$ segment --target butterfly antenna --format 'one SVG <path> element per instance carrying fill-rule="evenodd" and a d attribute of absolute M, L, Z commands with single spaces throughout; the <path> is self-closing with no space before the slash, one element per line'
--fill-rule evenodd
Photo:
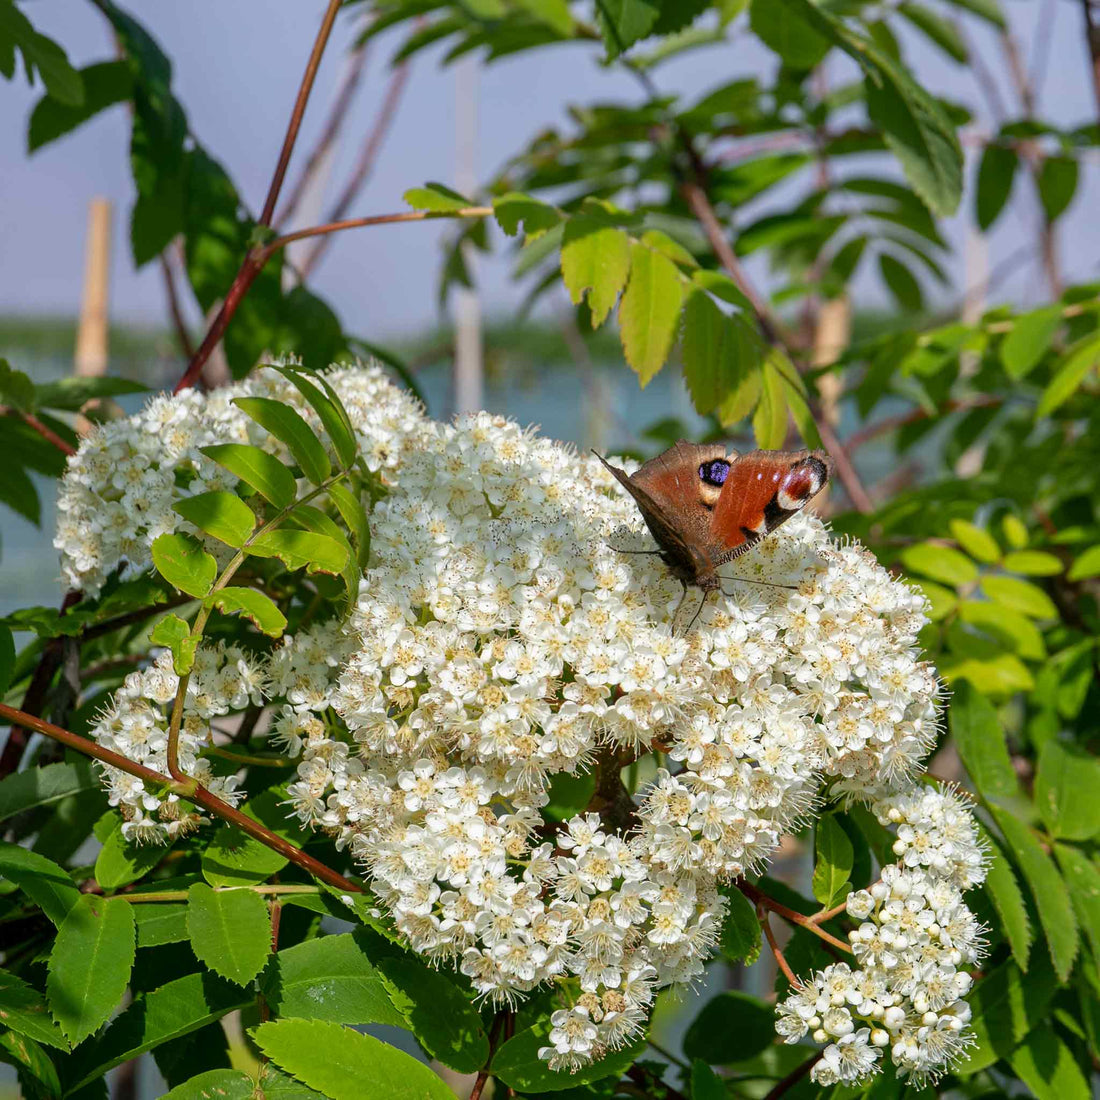
<path fill-rule="evenodd" d="M 710 595 L 709 591 L 705 591 L 698 608 L 688 625 L 685 631 L 685 636 L 690 633 L 698 618 Z M 685 588 L 685 596 L 686 594 L 686 586 Z"/>

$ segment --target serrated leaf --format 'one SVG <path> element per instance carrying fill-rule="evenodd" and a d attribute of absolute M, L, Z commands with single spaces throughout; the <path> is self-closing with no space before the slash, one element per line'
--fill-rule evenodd
<path fill-rule="evenodd" d="M 907 548 L 899 555 L 906 568 L 914 572 L 955 587 L 973 583 L 978 577 L 978 570 L 973 561 L 957 549 L 930 542 L 923 542 Z"/>
<path fill-rule="evenodd" d="M 51 805 L 76 794 L 96 789 L 100 784 L 89 762 L 80 761 L 72 763 L 60 762 L 26 769 L 9 776 L 0 782 L 0 822 L 27 810 Z"/>
<path fill-rule="evenodd" d="M 658 252 L 670 259 L 680 267 L 694 270 L 699 268 L 698 262 L 689 250 L 666 233 L 658 229 L 648 229 L 642 233 L 639 239 L 641 244 Z"/>
<path fill-rule="evenodd" d="M 661 0 L 601 0 L 595 8 L 607 52 L 607 60 L 612 60 L 653 31 L 662 10 Z"/>
<path fill-rule="evenodd" d="M 985 695 L 964 680 L 956 685 L 949 711 L 950 727 L 958 752 L 977 790 L 983 797 L 993 800 L 1014 797 L 1018 790 L 1018 781 L 1006 745 L 1003 731 L 994 708 Z"/>
<path fill-rule="evenodd" d="M 755 371 L 762 351 L 756 332 L 738 317 L 725 315 L 705 292 L 696 290 L 688 297 L 683 316 L 683 363 L 685 380 L 697 412 L 705 416 L 716 408 L 741 386 L 749 373 Z"/>
<path fill-rule="evenodd" d="M 70 876 L 56 863 L 42 855 L 16 844 L 0 841 L 0 876 L 16 884 L 35 903 L 56 926 L 60 927 L 72 909 L 82 896 L 74 885 Z"/>
<path fill-rule="evenodd" d="M 342 468 L 348 468 L 354 463 L 358 450 L 354 432 L 346 413 L 335 394 L 329 386 L 329 393 L 322 392 L 302 371 L 269 363 L 269 369 L 277 371 L 290 381 L 314 410 L 328 435 Z M 324 384 L 323 376 L 317 375 L 318 380 Z"/>
<path fill-rule="evenodd" d="M 33 413 L 37 407 L 36 386 L 28 375 L 11 367 L 7 359 L 0 358 L 0 403 L 26 413 Z"/>
<path fill-rule="evenodd" d="M 256 446 L 241 444 L 218 444 L 200 448 L 201 452 L 250 486 L 279 510 L 294 502 L 297 490 L 296 480 L 290 470 L 278 459 Z"/>
<path fill-rule="evenodd" d="M 1011 572 L 1032 576 L 1052 576 L 1061 573 L 1064 567 L 1060 558 L 1053 554 L 1047 552 L 1035 550 L 1025 550 L 1010 553 L 1006 556 L 1002 564 L 1005 569 Z"/>
<path fill-rule="evenodd" d="M 1036 1100 L 1091 1100 L 1093 1093 L 1089 1081 L 1070 1048 L 1047 1021 L 1032 1030 L 1023 1041 L 1009 1056 L 1008 1061 L 1020 1079 L 1031 1091 Z"/>
<path fill-rule="evenodd" d="M 1070 352 L 1059 366 L 1040 398 L 1036 411 L 1036 418 L 1048 416 L 1073 396 L 1084 379 L 1100 360 L 1100 335 L 1094 333 L 1082 339 Z"/>
<path fill-rule="evenodd" d="M 983 827 L 979 826 L 979 834 L 988 848 L 990 855 L 984 889 L 991 899 L 1002 930 L 1012 950 L 1012 956 L 1022 971 L 1027 972 L 1029 953 L 1033 938 L 1031 924 L 1024 899 L 1011 864 L 1000 847 Z"/>
<path fill-rule="evenodd" d="M 123 821 L 115 814 L 115 825 L 105 840 L 95 862 L 95 880 L 105 890 L 114 890 L 137 880 L 158 864 L 168 854 L 169 849 L 162 845 L 141 845 L 126 840 L 122 831 Z"/>
<path fill-rule="evenodd" d="M 557 209 L 529 195 L 516 192 L 510 192 L 492 199 L 496 219 L 502 230 L 509 236 L 515 236 L 522 226 L 524 234 L 527 238 L 532 238 L 558 224 L 562 217 Z"/>
<path fill-rule="evenodd" d="M 966 600 L 957 605 L 960 620 L 976 627 L 1010 648 L 1021 657 L 1034 660 L 1041 660 L 1048 656 L 1042 633 L 1029 618 L 1003 605 L 989 601 Z"/>
<path fill-rule="evenodd" d="M 198 647 L 201 641 L 201 635 L 192 635 L 190 626 L 181 618 L 174 614 L 169 614 L 158 620 L 150 633 L 150 641 L 155 645 L 165 646 L 171 650 L 173 661 L 173 669 L 178 676 L 183 676 L 189 673 L 193 667 Z"/>
<path fill-rule="evenodd" d="M 1081 928 L 1087 939 L 1094 959 L 1100 959 L 1100 871 L 1093 860 L 1081 849 L 1063 844 L 1054 844 L 1054 852 L 1069 891 L 1069 896 Z"/>
<path fill-rule="evenodd" d="M 231 1012 L 255 1005 L 255 994 L 250 990 L 244 990 L 207 971 L 188 975 L 168 982 L 149 992 L 136 996 L 131 1004 L 115 1018 L 99 1038 L 85 1045 L 71 1057 L 67 1070 L 70 1095 L 115 1067 L 161 1045 L 197 1031 Z"/>
<path fill-rule="evenodd" d="M 327 453 L 310 426 L 294 408 L 272 398 L 254 397 L 239 397 L 232 401 L 252 419 L 285 444 L 306 478 L 315 484 L 323 482 L 331 472 L 331 464 Z"/>
<path fill-rule="evenodd" d="M 195 1076 L 163 1094 L 162 1100 L 251 1100 L 255 1096 L 256 1083 L 249 1074 L 236 1070 L 223 1068 L 210 1070 Z"/>
<path fill-rule="evenodd" d="M 831 41 L 820 33 L 796 12 L 777 5 L 767 0 L 752 0 L 750 11 L 750 27 L 759 39 L 780 57 L 785 64 L 797 70 L 810 70 L 821 62 L 832 46 Z"/>
<path fill-rule="evenodd" d="M 541 1020 L 534 1025 L 520 1032 L 497 1049 L 491 1064 L 492 1073 L 507 1085 L 523 1093 L 557 1092 L 578 1087 L 607 1077 L 618 1078 L 646 1050 L 646 1038 L 642 1035 L 628 1045 L 580 1068 L 576 1073 L 551 1070 L 546 1061 L 538 1057 L 538 1049 L 548 1044 L 549 1021 Z"/>
<path fill-rule="evenodd" d="M 28 1100 L 50 1100 L 63 1094 L 56 1066 L 50 1056 L 34 1039 L 16 1032 L 4 1030 L 0 1034 L 0 1061 L 16 1067 L 20 1085 L 25 1087 Z M 24 1095 L 22 1089 L 18 1095 Z"/>
<path fill-rule="evenodd" d="M 1100 545 L 1089 548 L 1074 560 L 1068 574 L 1068 580 L 1073 581 L 1085 579 L 1100 575 Z"/>
<path fill-rule="evenodd" d="M 1071 840 L 1087 840 L 1100 832 L 1100 762 L 1094 756 L 1072 744 L 1051 738 L 1044 744 L 1040 753 L 1034 791 L 1036 807 L 1054 838 Z"/>
<path fill-rule="evenodd" d="M 211 594 L 206 601 L 225 614 L 234 614 L 239 612 L 250 619 L 262 632 L 272 637 L 280 637 L 286 628 L 287 620 L 285 616 L 267 595 L 255 589 L 236 587 L 226 587 Z"/>
<path fill-rule="evenodd" d="M 1044 932 L 1056 973 L 1062 982 L 1066 981 L 1072 969 L 1079 945 L 1078 929 L 1073 909 L 1069 900 L 1065 884 L 1055 865 L 1026 825 L 1006 810 L 993 805 L 992 814 L 1008 845 L 1010 854 L 1019 868 L 1032 894 Z"/>
<path fill-rule="evenodd" d="M 294 1077 L 334 1100 L 358 1100 L 374 1095 L 392 1100 L 454 1100 L 454 1093 L 427 1066 L 386 1043 L 333 1023 L 290 1019 L 264 1023 L 251 1031 L 253 1039 L 266 1056 Z"/>
<path fill-rule="evenodd" d="M 986 576 L 981 579 L 981 587 L 990 598 L 1012 609 L 1036 619 L 1052 619 L 1058 617 L 1057 609 L 1050 597 L 1040 588 L 1029 582 L 1014 577 Z"/>
<path fill-rule="evenodd" d="M 639 376 L 640 385 L 644 388 L 666 362 L 678 329 L 683 292 L 683 283 L 676 265 L 666 257 L 634 242 L 631 246 L 630 277 L 619 308 L 620 337 L 627 361 Z"/>
<path fill-rule="evenodd" d="M 599 327 L 607 317 L 627 282 L 632 260 L 630 239 L 622 229 L 593 215 L 580 214 L 566 221 L 561 246 L 561 265 L 562 279 L 574 304 L 580 304 L 586 294 L 593 327 Z"/>
<path fill-rule="evenodd" d="M 1048 223 L 1053 223 L 1063 214 L 1072 201 L 1076 192 L 1078 180 L 1078 162 L 1073 156 L 1050 156 L 1043 160 L 1036 180 L 1042 206 Z"/>
<path fill-rule="evenodd" d="M 233 826 L 227 824 L 218 829 L 202 854 L 201 865 L 204 878 L 214 886 L 239 886 L 261 882 L 283 868 L 288 861 L 285 856 Z M 286 797 L 285 790 L 274 786 L 250 799 L 241 809 L 245 815 L 261 823 L 277 835 L 299 847 L 306 841 L 307 835 L 295 818 L 287 816 L 287 808 L 283 803 Z"/>
<path fill-rule="evenodd" d="M 830 908 L 840 902 L 852 889 L 850 879 L 855 851 L 847 834 L 833 815 L 825 815 L 816 823 L 814 834 L 815 862 L 812 879 L 812 887 L 815 898 L 826 908 Z"/>
<path fill-rule="evenodd" d="M 787 432 L 788 416 L 783 380 L 769 358 L 763 365 L 760 372 L 761 384 L 760 397 L 752 419 L 753 431 L 758 447 L 762 449 L 774 449 L 782 447 Z"/>
<path fill-rule="evenodd" d="M 350 1024 L 382 1024 L 406 1027 L 406 1017 L 392 1003 L 382 974 L 369 959 L 365 946 L 355 933 L 342 933 L 308 941 L 280 951 L 269 962 L 260 979 L 261 991 L 275 1015 Z"/>
<path fill-rule="evenodd" d="M 239 548 L 253 532 L 256 522 L 256 516 L 246 504 L 233 493 L 225 491 L 209 491 L 181 499 L 172 506 L 176 513 L 202 531 L 234 548 Z"/>
<path fill-rule="evenodd" d="M 17 976 L 0 969 L 0 1020 L 7 1028 L 59 1049 L 68 1050 L 69 1045 L 59 1028 L 50 1018 L 45 999 L 37 990 Z"/>
<path fill-rule="evenodd" d="M 152 558 L 157 571 L 173 586 L 186 594 L 199 598 L 204 597 L 210 591 L 217 573 L 217 564 L 213 556 L 204 550 L 195 537 L 185 533 L 159 535 L 152 544 Z"/>
<path fill-rule="evenodd" d="M 952 519 L 949 525 L 952 536 L 967 554 L 973 558 L 986 563 L 995 563 L 1001 559 L 1001 550 L 995 539 L 985 530 L 963 519 Z"/>
<path fill-rule="evenodd" d="M 751 1058 L 773 1044 L 775 1037 L 775 1014 L 772 1008 L 756 998 L 738 991 L 726 991 L 708 1001 L 690 1025 L 684 1037 L 682 1046 L 685 1055 L 690 1059 L 698 1058 L 710 1064 L 726 1064 Z"/>
<path fill-rule="evenodd" d="M 247 889 L 216 890 L 203 883 L 197 883 L 188 889 L 188 908 L 187 921 L 191 944 L 197 958 L 221 976 L 240 985 L 246 985 L 259 973 L 271 951 L 271 920 L 266 903 L 259 895 Z"/>
<path fill-rule="evenodd" d="M 185 941 L 189 938 L 186 923 L 187 906 L 185 902 L 159 902 L 133 904 L 137 935 L 137 948 L 149 947 Z"/>
<path fill-rule="evenodd" d="M 126 989 L 135 957 L 136 937 L 134 920 L 129 903 L 123 900 L 81 895 L 60 926 L 50 953 L 47 982 L 47 996 L 52 1016 L 71 1043 L 75 1045 L 97 1030 L 115 1010 Z"/>
<path fill-rule="evenodd" d="M 448 187 L 438 182 L 429 182 L 423 186 L 407 190 L 403 195 L 404 201 L 415 209 L 439 213 L 455 212 L 474 205 L 470 200 Z"/>
<path fill-rule="evenodd" d="M 1063 320 L 1063 306 L 1052 305 L 1023 314 L 1015 319 L 1012 330 L 1006 335 L 1000 346 L 1000 357 L 1007 373 L 1015 380 L 1023 378 L 1039 363 L 1050 347 L 1051 343 Z"/>
<path fill-rule="evenodd" d="M 306 567 L 309 572 L 321 572 L 339 575 L 348 563 L 348 550 L 334 538 L 308 531 L 285 528 L 271 531 L 254 539 L 246 549 L 248 554 L 261 557 L 277 557 L 292 571 Z"/>

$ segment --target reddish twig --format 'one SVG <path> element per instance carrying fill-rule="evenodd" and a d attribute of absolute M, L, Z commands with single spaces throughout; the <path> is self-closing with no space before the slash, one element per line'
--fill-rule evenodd
<path fill-rule="evenodd" d="M 849 454 L 873 439 L 903 427 L 929 418 L 931 414 L 927 410 L 918 408 L 910 412 L 890 417 L 864 427 L 850 435 L 844 442 L 844 450 Z M 947 401 L 934 415 L 941 415 L 951 412 L 976 408 L 1000 406 L 1003 402 L 1001 398 L 988 395 L 978 395 L 972 398 Z"/>
<path fill-rule="evenodd" d="M 20 419 L 53 446 L 67 456 L 71 456 L 76 453 L 76 449 L 35 416 L 12 407 L 1 407 L 3 410 L 2 415 Z"/>
<path fill-rule="evenodd" d="M 495 1017 L 489 1035 L 489 1054 L 484 1065 L 478 1074 L 472 1089 L 467 1100 L 480 1100 L 484 1089 L 490 1075 L 490 1068 L 495 1051 L 504 1029 L 507 1012 L 499 1011 Z"/>
<path fill-rule="evenodd" d="M 351 206 L 369 175 L 394 118 L 408 77 L 408 65 L 403 63 L 394 72 L 376 119 L 350 178 L 329 214 L 327 222 L 339 221 Z M 300 265 L 300 281 L 304 282 L 320 261 L 330 242 L 330 238 L 326 236 L 319 240 Z"/>
<path fill-rule="evenodd" d="M 165 250 L 159 255 L 169 313 L 180 349 L 186 358 L 190 359 L 194 354 L 194 346 L 182 314 L 169 250 Z"/>
<path fill-rule="evenodd" d="M 798 1066 L 779 1082 L 767 1093 L 765 1100 L 777 1100 L 809 1073 L 812 1068 L 823 1057 L 823 1051 L 818 1051 Z"/>
<path fill-rule="evenodd" d="M 348 879 L 211 793 L 191 778 L 179 781 L 148 768 L 96 743 L 35 716 L 0 703 L 0 718 L 42 734 L 96 760 L 163 788 L 207 810 L 215 816 L 233 825 L 275 851 L 316 878 L 347 893 L 364 893 L 363 887 Z"/>
<path fill-rule="evenodd" d="M 800 988 L 801 984 L 788 963 L 782 950 L 778 944 L 770 924 L 768 913 L 762 904 L 757 904 L 757 915 L 771 950 L 778 966 L 792 987 L 796 989 Z"/>
<path fill-rule="evenodd" d="M 831 908 L 822 910 L 814 914 L 808 918 L 809 922 L 813 924 L 819 924 L 823 922 L 839 915 L 846 911 L 846 901 L 844 901 Z"/>
<path fill-rule="evenodd" d="M 742 879 L 737 879 L 735 885 L 756 907 L 761 907 L 777 914 L 790 923 L 807 929 L 824 941 L 849 954 L 853 953 L 850 945 L 832 935 L 819 927 L 813 918 L 805 915 L 794 910 L 766 894 L 755 886 Z"/>
<path fill-rule="evenodd" d="M 874 511 L 874 505 L 857 472 L 846 450 L 839 440 L 834 430 L 824 417 L 819 417 L 817 425 L 823 444 L 833 461 L 838 478 L 843 486 L 853 506 L 862 513 L 866 514 Z"/>

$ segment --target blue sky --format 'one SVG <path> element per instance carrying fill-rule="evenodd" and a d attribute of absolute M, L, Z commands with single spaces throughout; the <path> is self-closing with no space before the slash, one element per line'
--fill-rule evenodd
<path fill-rule="evenodd" d="M 94 195 L 108 196 L 115 206 L 111 312 L 114 319 L 159 323 L 166 315 L 157 265 L 134 271 L 125 230 L 133 192 L 126 155 L 129 125 L 124 107 L 115 107 L 76 133 L 28 158 L 25 152 L 26 118 L 39 93 L 20 78 L 0 89 L 0 313 L 73 313 L 79 303 L 87 203 Z M 175 61 L 175 90 L 188 112 L 192 129 L 226 166 L 254 209 L 262 203 L 301 73 L 324 3 L 320 0 L 130 0 L 129 6 Z M 337 241 L 311 284 L 335 306 L 349 328 L 379 340 L 432 323 L 438 317 L 435 294 L 441 231 L 435 226 L 405 225 L 350 232 Z M 593 46 L 570 45 L 498 63 L 481 73 L 477 162 L 483 179 L 543 126 L 566 125 L 567 104 L 604 99 L 639 100 L 638 87 L 625 74 L 602 69 Z M 454 181 L 454 70 L 440 70 L 438 51 L 418 57 L 393 130 L 373 176 L 351 214 L 364 215 L 401 210 L 403 190 L 431 179 Z M 1068 126 L 1094 119 L 1097 107 L 1089 84 L 1079 5 L 1068 0 L 1004 0 L 1027 57 L 1042 43 L 1041 24 L 1052 20 L 1040 108 Z M 690 96 L 745 73 L 766 71 L 773 61 L 746 32 L 735 45 L 694 53 L 657 71 L 661 88 Z M 89 2 L 38 0 L 27 8 L 37 25 L 63 43 L 78 66 L 112 56 L 106 23 Z M 1100 276 L 1100 230 L 1096 217 L 1100 172 L 1094 158 L 1088 162 L 1077 200 L 1059 225 L 1063 267 L 1070 281 Z M 374 47 L 332 178 L 334 189 L 339 186 L 387 85 L 387 62 L 400 38 L 392 35 Z M 338 23 L 320 73 L 290 175 L 291 182 L 322 121 L 341 72 L 353 25 L 346 14 Z M 991 267 L 1034 238 L 1036 207 L 1030 183 L 1020 175 L 1012 209 L 1000 222 L 990 244 Z M 912 36 L 906 38 L 909 56 L 928 88 L 974 103 L 974 86 L 965 72 Z M 506 261 L 498 258 L 482 267 L 485 312 L 499 317 L 515 310 L 525 291 L 508 282 Z M 998 301 L 1037 302 L 1046 293 L 1038 268 L 1023 262 L 995 296 Z M 973 40 L 985 51 L 1006 103 L 1014 99 L 990 32 L 970 19 Z M 960 286 L 964 276 L 962 247 L 971 217 L 970 201 L 947 226 L 956 251 L 950 270 Z M 984 106 L 978 124 L 989 128 Z"/>

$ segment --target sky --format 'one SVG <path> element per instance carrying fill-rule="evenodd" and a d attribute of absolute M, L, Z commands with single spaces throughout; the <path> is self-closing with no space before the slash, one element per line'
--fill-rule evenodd
<path fill-rule="evenodd" d="M 117 105 L 69 136 L 27 157 L 26 119 L 41 90 L 29 88 L 22 76 L 0 86 L 0 315 L 74 314 L 79 306 L 88 203 L 95 195 L 111 198 L 114 207 L 111 315 L 116 322 L 165 323 L 165 300 L 157 264 L 135 271 L 129 253 L 127 222 L 133 195 L 127 156 L 129 121 L 125 107 Z M 324 6 L 323 0 L 130 0 L 128 5 L 175 62 L 175 92 L 187 110 L 192 131 L 227 168 L 253 210 L 261 207 L 295 94 Z M 412 223 L 341 234 L 310 285 L 333 305 L 348 329 L 379 341 L 419 331 L 439 320 L 436 292 L 442 228 Z M 639 102 L 639 86 L 623 72 L 602 68 L 596 46 L 570 44 L 499 62 L 480 71 L 476 167 L 484 180 L 542 127 L 568 127 L 567 105 L 603 100 Z M 455 69 L 441 69 L 439 49 L 417 56 L 391 135 L 350 216 L 400 212 L 404 190 L 428 180 L 455 182 Z M 1069 0 L 1003 0 L 1027 59 L 1043 71 L 1039 108 L 1069 127 L 1092 120 L 1097 110 L 1088 76 L 1079 5 Z M 766 72 L 775 61 L 746 32 L 732 45 L 690 54 L 656 70 L 661 90 L 692 97 L 742 74 Z M 73 0 L 37 0 L 26 9 L 37 26 L 61 42 L 77 66 L 113 56 L 106 23 L 90 3 Z M 1092 213 L 1100 204 L 1100 164 L 1090 158 L 1077 199 L 1058 227 L 1064 270 L 1070 282 L 1100 277 L 1100 220 Z M 332 192 L 340 186 L 389 82 L 389 59 L 406 32 L 398 31 L 374 46 L 331 176 Z M 337 23 L 320 71 L 288 179 L 292 183 L 322 124 L 342 72 L 354 25 L 347 13 Z M 1011 209 L 994 230 L 987 255 L 992 270 L 1034 236 L 1037 212 L 1033 190 L 1020 174 Z M 907 56 L 929 89 L 974 103 L 972 77 L 911 33 L 906 35 Z M 490 317 L 505 317 L 517 310 L 527 288 L 513 284 L 500 249 L 480 270 L 484 311 Z M 1046 294 L 1040 271 L 1032 261 L 1020 261 L 993 299 L 1033 305 Z M 973 214 L 969 198 L 946 228 L 956 253 L 949 265 L 957 286 L 966 283 L 965 247 Z M 966 20 L 974 41 L 989 59 L 990 75 L 1008 104 L 1014 97 L 991 33 L 975 20 Z M 989 112 L 983 107 L 976 126 L 989 130 Z M 765 283 L 768 274 L 754 259 L 753 275 Z M 868 282 L 864 294 L 873 300 L 882 290 Z M 968 180 L 974 171 L 973 146 L 968 151 Z"/>

